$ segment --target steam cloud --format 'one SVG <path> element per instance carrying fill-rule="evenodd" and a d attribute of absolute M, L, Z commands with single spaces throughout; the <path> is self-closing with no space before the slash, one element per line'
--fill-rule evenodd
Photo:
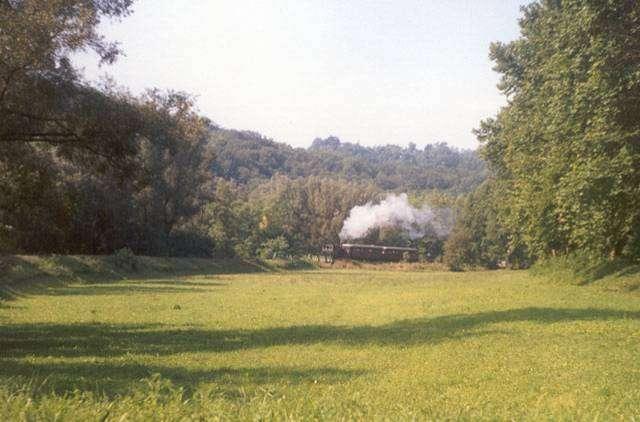
<path fill-rule="evenodd" d="M 403 193 L 399 195 L 390 194 L 378 204 L 369 203 L 352 208 L 343 224 L 340 234 L 340 239 L 357 239 L 366 236 L 369 231 L 376 228 L 398 227 L 406 231 L 412 240 L 423 236 L 431 229 L 440 237 L 446 236 L 449 232 L 452 224 L 452 212 L 448 209 L 432 209 L 426 205 L 419 209 L 409 204 L 407 194 Z"/>

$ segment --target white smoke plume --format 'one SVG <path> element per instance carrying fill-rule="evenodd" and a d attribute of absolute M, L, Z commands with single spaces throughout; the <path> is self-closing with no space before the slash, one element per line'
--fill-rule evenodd
<path fill-rule="evenodd" d="M 340 234 L 340 239 L 357 239 L 366 236 L 369 231 L 376 228 L 398 227 L 406 231 L 412 240 L 425 235 L 429 230 L 433 230 L 439 238 L 445 236 L 450 232 L 452 214 L 449 209 L 433 209 L 427 206 L 416 208 L 409 204 L 407 194 L 403 193 L 399 195 L 390 194 L 378 204 L 369 203 L 352 208 L 343 224 Z"/>

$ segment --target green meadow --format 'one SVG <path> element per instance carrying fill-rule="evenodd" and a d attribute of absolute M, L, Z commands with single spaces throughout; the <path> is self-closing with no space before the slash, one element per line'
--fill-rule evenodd
<path fill-rule="evenodd" d="M 0 420 L 242 420 L 275 419 L 279 420 L 540 419 L 634 420 L 640 418 L 640 295 L 636 292 L 607 291 L 597 287 L 562 284 L 521 271 L 464 272 L 315 269 L 298 271 L 273 270 L 245 273 L 141 276 L 117 280 L 46 282 L 28 291 L 13 287 L 0 304 Z"/>

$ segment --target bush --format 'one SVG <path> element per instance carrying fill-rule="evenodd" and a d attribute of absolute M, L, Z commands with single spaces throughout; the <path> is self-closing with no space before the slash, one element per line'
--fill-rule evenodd
<path fill-rule="evenodd" d="M 472 237 L 467 227 L 455 227 L 444 246 L 443 263 L 452 271 L 462 271 L 465 266 L 473 262 L 473 258 L 470 252 L 470 246 L 473 242 Z"/>
<path fill-rule="evenodd" d="M 116 251 L 112 256 L 113 258 L 114 265 L 118 268 L 123 270 L 134 271 L 138 268 L 138 260 L 133 251 L 130 248 L 126 247 Z"/>
<path fill-rule="evenodd" d="M 288 257 L 290 254 L 290 248 L 289 244 L 283 235 L 278 237 L 264 241 L 259 249 L 259 254 L 260 258 L 265 259 L 272 259 Z"/>
<path fill-rule="evenodd" d="M 238 241 L 238 242 L 233 248 L 236 256 L 249 259 L 256 257 L 256 252 L 258 248 L 257 241 L 254 236 L 250 236 L 243 240 Z"/>

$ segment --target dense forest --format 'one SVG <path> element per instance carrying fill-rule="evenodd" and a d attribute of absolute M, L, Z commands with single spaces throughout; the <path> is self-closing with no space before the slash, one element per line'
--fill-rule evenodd
<path fill-rule="evenodd" d="M 253 132 L 225 129 L 214 123 L 215 116 L 201 116 L 189 94 L 151 89 L 138 97 L 111 83 L 89 84 L 71 62 L 77 51 L 93 50 L 106 65 L 122 54 L 115 43 L 102 37 L 96 29 L 103 18 L 125 18 L 131 11 L 131 0 L 0 1 L 0 165 L 0 253 L 51 253 L 110 254 L 127 247 L 137 254 L 192 256 L 289 256 L 316 252 L 323 242 L 338 242 L 342 225 L 352 207 L 384 199 L 389 192 L 407 193 L 413 206 L 456 211 L 452 231 L 423 230 L 422 238 L 407 237 L 393 227 L 379 228 L 365 237 L 367 241 L 418 246 L 429 259 L 442 259 L 452 268 L 512 266 L 523 267 L 540 258 L 585 252 L 596 259 L 636 260 L 640 255 L 640 7 L 636 1 L 542 0 L 523 8 L 520 39 L 491 45 L 490 56 L 502 77 L 499 88 L 509 102 L 495 117 L 483 120 L 475 132 L 482 145 L 478 151 L 461 151 L 443 144 L 367 147 L 333 138 L 315 139 L 309 148 L 294 148 Z"/>
<path fill-rule="evenodd" d="M 609 2 L 590 0 L 543 0 L 522 8 L 521 37 L 511 43 L 494 43 L 490 49 L 490 56 L 502 77 L 499 88 L 509 102 L 495 117 L 482 121 L 476 133 L 481 143 L 481 153 L 488 164 L 491 177 L 461 205 L 458 221 L 449 241 L 447 261 L 454 267 L 471 264 L 491 266 L 503 258 L 522 265 L 537 259 L 565 255 L 580 255 L 591 261 L 612 260 L 632 261 L 640 259 L 640 3 L 630 0 Z"/>
<path fill-rule="evenodd" d="M 420 150 L 411 142 L 407 148 L 394 145 L 367 147 L 342 141 L 336 137 L 316 138 L 308 149 L 294 148 L 286 144 L 274 142 L 256 133 L 214 128 L 212 132 L 211 141 L 216 156 L 213 165 L 214 175 L 243 184 L 258 182 L 280 174 L 294 178 L 316 176 L 354 181 L 370 181 L 383 191 L 412 191 L 437 190 L 452 194 L 469 193 L 485 179 L 485 164 L 474 151 L 459 151 L 442 143 L 430 144 Z"/>

